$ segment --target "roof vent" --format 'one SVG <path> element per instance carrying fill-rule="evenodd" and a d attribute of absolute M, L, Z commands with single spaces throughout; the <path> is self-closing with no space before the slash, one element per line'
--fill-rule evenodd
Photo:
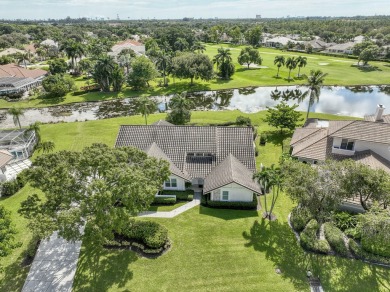
<path fill-rule="evenodd" d="M 377 109 L 375 115 L 375 119 L 376 123 L 378 121 L 383 121 L 383 118 L 382 118 L 384 110 L 385 110 L 385 108 L 382 104 L 378 104 Z"/>

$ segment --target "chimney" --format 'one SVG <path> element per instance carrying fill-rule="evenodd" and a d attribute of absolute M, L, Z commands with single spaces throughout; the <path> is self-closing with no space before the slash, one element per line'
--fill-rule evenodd
<path fill-rule="evenodd" d="M 382 104 L 378 104 L 377 109 L 375 115 L 375 122 L 381 121 L 383 120 L 382 115 L 383 117 L 383 113 L 385 109 L 385 108 Z"/>

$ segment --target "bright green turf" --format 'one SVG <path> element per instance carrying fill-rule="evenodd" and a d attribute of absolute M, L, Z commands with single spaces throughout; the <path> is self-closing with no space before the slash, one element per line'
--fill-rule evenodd
<path fill-rule="evenodd" d="M 157 82 L 151 82 L 152 87 L 142 91 L 134 91 L 130 88 L 126 88 L 119 93 L 108 93 L 94 92 L 78 96 L 74 96 L 70 93 L 62 100 L 44 100 L 33 97 L 28 100 L 10 103 L 0 98 L 0 108 L 8 108 L 14 106 L 26 108 L 29 107 L 43 107 L 77 102 L 94 101 L 101 101 L 116 98 L 142 96 L 155 96 L 168 94 L 185 91 L 215 90 L 253 86 L 294 85 L 304 83 L 305 79 L 297 79 L 290 82 L 285 79 L 288 77 L 288 70 L 282 66 L 280 73 L 280 78 L 276 78 L 277 67 L 273 63 L 274 59 L 276 55 L 293 56 L 297 56 L 297 53 L 283 52 L 279 50 L 267 48 L 260 48 L 260 53 L 263 60 L 263 66 L 269 67 L 262 69 L 247 69 L 237 63 L 237 57 L 242 47 L 236 46 L 231 47 L 232 57 L 236 67 L 236 72 L 231 80 L 220 80 L 214 79 L 209 82 L 197 80 L 192 87 L 187 79 L 182 80 L 170 78 L 171 82 L 168 88 L 162 88 L 157 86 Z M 301 74 L 309 74 L 311 69 L 320 69 L 330 75 L 326 77 L 325 85 L 360 85 L 383 84 L 389 84 L 390 76 L 390 68 L 388 63 L 380 62 L 369 62 L 376 69 L 372 71 L 365 71 L 350 66 L 358 61 L 355 60 L 342 58 L 300 53 L 308 58 L 308 65 L 301 70 Z M 228 45 L 217 45 L 206 45 L 207 49 L 205 53 L 211 58 L 216 55 L 217 49 L 221 46 L 225 47 Z M 75 80 L 78 87 L 85 85 L 85 81 L 80 77 Z M 298 68 L 292 72 L 292 78 L 298 74 Z M 319 63 L 329 63 L 325 66 L 319 65 Z"/>
<path fill-rule="evenodd" d="M 148 210 L 148 211 L 152 211 L 167 212 L 171 211 L 180 207 L 189 202 L 186 201 L 178 201 L 176 204 L 172 205 L 158 205 L 150 206 Z"/>

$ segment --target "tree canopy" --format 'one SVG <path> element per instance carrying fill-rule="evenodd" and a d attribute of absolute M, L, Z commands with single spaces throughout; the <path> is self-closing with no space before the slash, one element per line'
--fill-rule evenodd
<path fill-rule="evenodd" d="M 254 64 L 261 65 L 262 61 L 262 59 L 258 50 L 252 47 L 244 47 L 246 48 L 242 49 L 238 57 L 238 63 L 241 65 L 246 64 L 248 69 L 251 64 Z"/>
<path fill-rule="evenodd" d="M 183 53 L 177 56 L 172 59 L 173 75 L 179 78 L 187 78 L 191 79 L 191 85 L 194 79 L 199 79 L 207 81 L 213 78 L 214 73 L 213 70 L 213 64 L 210 59 L 207 55 L 188 52 L 189 53 Z"/>
<path fill-rule="evenodd" d="M 80 152 L 64 151 L 38 156 L 27 173 L 28 180 L 33 187 L 43 191 L 43 197 L 31 195 L 22 204 L 20 213 L 30 220 L 29 226 L 35 235 L 44 238 L 50 236 L 53 231 L 58 231 L 59 235 L 68 240 L 80 240 L 82 236 L 82 228 L 85 224 L 84 241 L 88 244 L 102 245 L 107 239 L 112 240 L 115 232 L 119 233 L 128 225 L 130 218 L 147 209 L 152 202 L 156 193 L 161 189 L 163 182 L 169 177 L 169 166 L 167 162 L 150 157 L 144 152 L 132 147 L 111 148 L 103 144 L 94 144 Z"/>
<path fill-rule="evenodd" d="M 268 111 L 265 119 L 264 120 L 265 122 L 274 127 L 279 128 L 281 133 L 283 132 L 283 129 L 287 129 L 293 131 L 303 119 L 298 111 L 294 110 L 299 106 L 295 105 L 290 106 L 283 101 L 277 105 L 273 108 L 267 107 Z"/>
<path fill-rule="evenodd" d="M 128 75 L 128 84 L 136 89 L 143 88 L 149 86 L 149 82 L 158 76 L 158 73 L 156 69 L 154 63 L 146 57 L 142 56 L 137 58 L 132 62 L 132 70 Z"/>

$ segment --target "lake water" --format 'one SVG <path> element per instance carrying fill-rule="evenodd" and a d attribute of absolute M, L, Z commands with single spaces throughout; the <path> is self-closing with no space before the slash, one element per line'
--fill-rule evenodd
<path fill-rule="evenodd" d="M 377 104 L 383 104 L 387 109 L 390 114 L 390 86 L 357 86 L 355 87 L 323 87 L 321 92 L 320 101 L 312 107 L 311 111 L 315 112 L 358 117 L 363 117 L 367 114 L 374 114 Z M 26 109 L 23 116 L 20 119 L 22 125 L 28 125 L 37 121 L 44 123 L 55 122 L 69 122 L 101 119 L 122 116 L 134 115 L 137 111 L 132 98 L 126 98 L 102 102 L 90 102 L 34 109 Z M 257 88 L 247 88 L 217 91 L 213 91 L 190 93 L 187 96 L 193 100 L 194 110 L 239 110 L 246 113 L 253 113 L 264 110 L 268 107 L 272 107 L 279 103 L 270 97 L 271 93 L 276 87 L 259 87 Z M 15 127 L 12 116 L 8 115 L 6 110 L 0 110 L 0 128 L 10 128 Z M 166 105 L 172 96 L 160 96 L 155 98 L 158 103 L 158 107 L 161 112 L 166 111 Z M 279 91 L 289 90 L 298 88 L 302 91 L 306 91 L 306 87 L 299 87 L 291 86 L 289 87 L 278 87 Z M 298 110 L 307 111 L 307 99 L 299 104 Z M 294 104 L 294 101 L 290 101 L 289 104 Z"/>

